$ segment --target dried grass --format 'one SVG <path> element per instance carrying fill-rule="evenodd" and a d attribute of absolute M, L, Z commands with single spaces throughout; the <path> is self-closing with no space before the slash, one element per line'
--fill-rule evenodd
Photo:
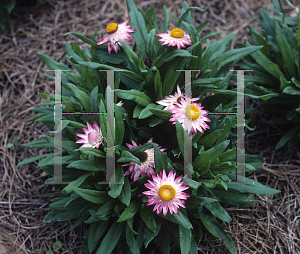
<path fill-rule="evenodd" d="M 64 244 L 61 253 L 83 253 L 82 240 L 85 230 L 84 226 L 74 229 L 70 228 L 71 222 L 58 222 L 44 223 L 43 218 L 50 210 L 49 205 L 55 197 L 60 196 L 60 190 L 43 183 L 49 177 L 36 167 L 37 163 L 16 167 L 18 163 L 24 159 L 44 153 L 47 150 L 28 149 L 18 146 L 13 150 L 6 145 L 14 143 L 15 136 L 21 144 L 40 139 L 49 132 L 48 128 L 39 122 L 27 123 L 24 122 L 35 114 L 29 110 L 43 101 L 38 95 L 39 92 L 52 93 L 54 88 L 53 82 L 41 75 L 46 72 L 47 68 L 36 55 L 37 52 L 46 54 L 58 61 L 66 63 L 65 43 L 73 40 L 78 41 L 74 36 L 64 34 L 73 30 L 90 38 L 99 25 L 100 31 L 104 30 L 107 23 L 113 21 L 122 22 L 127 16 L 125 0 L 107 1 L 102 0 L 98 1 L 77 0 L 61 1 L 49 0 L 47 4 L 36 6 L 31 15 L 13 18 L 11 30 L 1 33 L 0 40 L 1 45 L 0 50 L 1 65 L 0 78 L 0 163 L 0 227 L 1 231 L 0 246 L 7 246 L 7 253 L 45 253 L 56 240 Z M 282 149 L 274 151 L 275 145 L 282 133 L 274 126 L 267 125 L 268 116 L 258 116 L 253 120 L 258 129 L 246 135 L 246 152 L 263 156 L 265 163 L 263 168 L 247 176 L 282 192 L 273 196 L 264 196 L 256 195 L 256 204 L 252 206 L 234 207 L 230 206 L 226 208 L 233 220 L 231 223 L 222 223 L 225 229 L 233 239 L 238 249 L 238 253 L 281 253 L 300 253 L 299 206 L 300 152 L 299 147 L 293 152 Z M 271 1 L 237 0 L 187 0 L 188 4 L 209 9 L 204 13 L 193 10 L 194 19 L 197 24 L 209 19 L 209 23 L 203 31 L 203 35 L 220 30 L 237 33 L 234 43 L 241 42 L 243 38 L 250 38 L 247 27 L 249 23 L 258 29 L 257 24 L 248 15 L 256 17 L 260 7 L 271 6 Z M 163 4 L 178 17 L 180 13 L 182 1 L 167 0 L 163 2 L 156 0 L 143 1 L 139 0 L 136 4 L 145 11 L 150 3 L 154 4 L 159 20 L 163 18 L 162 9 Z M 220 241 L 206 233 L 199 247 L 199 253 L 228 253 Z M 290 14 L 293 10 L 284 3 L 285 10 Z M 226 36 L 226 34 L 219 34 L 213 40 Z M 158 250 L 149 250 L 148 253 L 158 253 Z M 300 4 L 295 0 L 292 4 Z M 171 18 L 173 27 L 175 21 Z"/>

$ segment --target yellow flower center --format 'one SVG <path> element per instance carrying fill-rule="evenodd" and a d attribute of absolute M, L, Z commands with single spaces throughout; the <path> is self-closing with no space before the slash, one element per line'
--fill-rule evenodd
<path fill-rule="evenodd" d="M 186 108 L 186 114 L 191 120 L 195 120 L 200 116 L 200 112 L 198 108 L 194 105 L 188 105 Z"/>
<path fill-rule="evenodd" d="M 159 197 L 164 201 L 168 201 L 172 200 L 175 196 L 175 189 L 170 185 L 163 185 L 159 188 L 158 193 Z"/>
<path fill-rule="evenodd" d="M 109 34 L 111 34 L 117 31 L 118 27 L 118 24 L 116 23 L 110 23 L 106 28 L 106 32 Z"/>
<path fill-rule="evenodd" d="M 170 35 L 175 38 L 182 38 L 184 35 L 184 33 L 182 29 L 174 28 L 176 29 L 172 29 Z"/>

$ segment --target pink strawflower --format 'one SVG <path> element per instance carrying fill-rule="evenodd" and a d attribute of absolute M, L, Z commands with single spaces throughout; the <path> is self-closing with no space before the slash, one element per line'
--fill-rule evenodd
<path fill-rule="evenodd" d="M 190 195 L 182 191 L 189 188 L 185 182 L 180 182 L 182 178 L 182 175 L 175 179 L 175 174 L 172 170 L 167 177 L 165 170 L 162 171 L 157 176 L 153 175 L 153 181 L 148 180 L 149 183 L 143 184 L 150 190 L 142 192 L 149 198 L 148 201 L 147 206 L 155 204 L 153 211 L 157 210 L 157 215 L 163 210 L 164 217 L 165 215 L 166 217 L 168 209 L 172 215 L 173 213 L 178 214 L 178 210 L 179 206 L 185 208 L 185 201 Z"/>
<path fill-rule="evenodd" d="M 176 118 L 182 125 L 183 123 L 183 127 L 188 133 L 189 134 L 191 130 L 194 134 L 196 134 L 198 130 L 203 133 L 205 129 L 210 129 L 210 128 L 205 122 L 205 121 L 210 122 L 211 120 L 205 115 L 209 112 L 205 110 L 202 110 L 201 103 L 194 103 L 189 100 L 190 101 L 187 101 L 182 98 L 181 99 L 181 104 L 175 104 L 175 107 L 171 110 L 170 110 L 173 114 L 170 119 L 169 121 L 172 121 L 174 125 L 176 122 Z"/>
<path fill-rule="evenodd" d="M 85 134 L 76 134 L 77 136 L 81 138 L 82 139 L 77 140 L 76 143 L 83 143 L 83 145 L 79 148 L 86 147 L 99 148 L 100 144 L 103 142 L 104 138 L 103 138 L 101 130 L 96 121 L 95 120 L 94 124 L 87 123 L 88 128 L 82 127 L 84 128 L 82 128 Z"/>
<path fill-rule="evenodd" d="M 108 51 L 110 55 L 112 49 L 112 47 L 117 54 L 118 46 L 119 44 L 122 48 L 122 45 L 120 42 L 116 43 L 116 41 L 123 41 L 132 44 L 130 37 L 132 37 L 131 33 L 137 31 L 133 29 L 130 29 L 130 25 L 127 25 L 128 22 L 130 18 L 127 19 L 127 20 L 120 24 L 114 23 L 110 23 L 106 28 L 106 33 L 103 38 L 99 39 L 97 42 L 98 45 L 104 45 L 108 44 Z"/>
<path fill-rule="evenodd" d="M 141 164 L 141 165 L 135 164 L 137 163 L 132 162 L 122 165 L 122 167 L 129 166 L 130 166 L 128 170 L 125 172 L 124 176 L 131 174 L 132 174 L 131 177 L 133 180 L 135 182 L 139 176 L 142 176 L 146 174 L 149 176 L 155 174 L 154 167 L 155 169 L 154 156 L 154 148 L 150 148 L 141 153 L 139 157 Z M 133 140 L 132 143 L 133 145 L 126 143 L 127 147 L 131 149 L 138 146 Z M 162 151 L 166 151 L 166 148 L 161 148 L 159 145 L 157 148 Z M 147 142 L 152 142 L 153 138 L 152 138 Z"/>
<path fill-rule="evenodd" d="M 165 96 L 165 98 L 156 102 L 157 103 L 166 107 L 163 109 L 166 110 L 170 111 L 174 108 L 176 103 L 181 103 L 181 98 L 184 98 L 184 96 L 180 89 L 179 85 L 177 85 L 177 94 L 176 91 L 174 95 Z M 199 98 L 193 98 L 190 100 L 194 101 L 199 100 Z"/>
<path fill-rule="evenodd" d="M 180 29 L 177 27 L 171 30 L 167 29 L 167 33 L 162 33 L 156 34 L 156 35 L 162 38 L 157 41 L 159 41 L 163 42 L 162 45 L 173 46 L 177 46 L 178 50 L 181 47 L 185 48 L 186 45 L 192 45 L 192 43 L 190 37 L 186 32 L 185 30 Z"/>

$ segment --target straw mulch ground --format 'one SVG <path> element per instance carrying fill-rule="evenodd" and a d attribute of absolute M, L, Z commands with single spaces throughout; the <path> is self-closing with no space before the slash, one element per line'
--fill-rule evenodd
<path fill-rule="evenodd" d="M 58 61 L 66 63 L 65 42 L 78 41 L 74 36 L 64 36 L 66 32 L 75 31 L 90 38 L 98 26 L 102 32 L 108 23 L 114 21 L 119 22 L 124 21 L 127 16 L 125 0 L 108 1 L 102 0 L 95 1 L 79 0 L 59 1 L 49 0 L 47 4 L 34 5 L 30 13 L 13 18 L 10 31 L 1 32 L 0 41 L 0 152 L 0 223 L 0 253 L 46 253 L 54 242 L 60 241 L 63 245 L 60 253 L 83 253 L 82 240 L 85 230 L 83 226 L 73 229 L 70 222 L 60 222 L 44 223 L 43 218 L 50 210 L 49 205 L 55 197 L 60 196 L 60 190 L 43 183 L 49 177 L 36 167 L 36 163 L 19 167 L 15 166 L 22 160 L 46 152 L 35 149 L 25 149 L 17 143 L 27 143 L 40 139 L 50 131 L 40 123 L 24 123 L 35 114 L 29 110 L 37 106 L 43 100 L 38 96 L 38 92 L 53 93 L 54 83 L 43 76 L 47 68 L 36 55 L 37 52 L 46 54 Z M 273 151 L 282 133 L 273 126 L 267 125 L 268 116 L 257 115 L 252 126 L 257 125 L 256 130 L 246 134 L 246 152 L 264 156 L 264 168 L 246 176 L 272 187 L 281 190 L 279 194 L 272 196 L 255 195 L 256 205 L 252 207 L 234 207 L 230 206 L 226 208 L 232 218 L 232 223 L 222 223 L 236 245 L 239 253 L 249 254 L 260 253 L 300 253 L 299 205 L 300 148 L 292 152 L 284 149 Z M 257 17 L 259 8 L 271 6 L 271 1 L 237 0 L 188 0 L 189 5 L 208 7 L 206 13 L 192 11 L 197 24 L 209 19 L 209 24 L 203 31 L 203 35 L 220 30 L 237 33 L 235 42 L 242 42 L 243 38 L 249 38 L 247 23 L 259 28 L 249 15 Z M 162 19 L 162 8 L 163 4 L 178 17 L 181 9 L 181 1 L 168 0 L 163 2 L 156 0 L 145 1 L 139 0 L 136 4 L 145 11 L 149 4 L 154 4 L 158 17 Z M 227 253 L 221 242 L 208 234 L 203 236 L 198 253 Z M 293 9 L 284 3 L 286 12 L 293 15 Z M 155 248 L 146 253 L 159 253 Z M 259 103 L 254 101 L 252 105 L 259 108 Z M 215 40 L 226 35 L 222 34 L 214 37 Z M 299 4 L 299 0 L 293 0 L 292 4 Z"/>

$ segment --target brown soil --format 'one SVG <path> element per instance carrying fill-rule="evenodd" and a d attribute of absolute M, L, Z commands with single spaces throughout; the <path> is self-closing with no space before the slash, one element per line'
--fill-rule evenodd
<path fill-rule="evenodd" d="M 24 123 L 35 114 L 30 109 L 38 106 L 43 100 L 38 96 L 38 92 L 53 93 L 54 83 L 43 76 L 48 69 L 35 54 L 39 52 L 50 56 L 57 61 L 66 63 L 65 43 L 75 41 L 83 45 L 77 38 L 71 35 L 65 36 L 65 33 L 72 31 L 80 33 L 90 38 L 98 26 L 102 32 L 110 21 L 122 22 L 127 16 L 125 0 L 106 1 L 68 0 L 48 0 L 46 4 L 33 6 L 30 12 L 13 18 L 11 29 L 0 34 L 0 63 L 0 176 L 2 180 L 0 184 L 0 253 L 45 253 L 55 242 L 60 241 L 63 245 L 61 253 L 83 253 L 82 240 L 85 230 L 84 225 L 71 230 L 71 222 L 43 222 L 44 216 L 51 210 L 49 206 L 54 197 L 60 196 L 60 190 L 43 183 L 49 177 L 36 167 L 37 163 L 16 167 L 20 161 L 46 152 L 47 150 L 27 149 L 17 145 L 17 143 L 27 143 L 40 139 L 49 132 L 48 128 L 38 122 Z M 273 126 L 267 125 L 268 116 L 256 116 L 253 121 L 257 128 L 254 132 L 246 132 L 246 152 L 264 156 L 264 168 L 246 176 L 281 191 L 278 195 L 270 196 L 255 195 L 256 202 L 254 206 L 233 207 L 229 205 L 226 209 L 232 218 L 232 222 L 222 224 L 235 243 L 239 253 L 249 254 L 260 253 L 300 253 L 300 232 L 299 228 L 300 194 L 300 151 L 299 147 L 293 152 L 283 149 L 273 150 L 282 133 Z M 189 5 L 209 8 L 204 13 L 192 10 L 196 24 L 210 20 L 202 35 L 221 30 L 237 34 L 234 43 L 250 38 L 247 27 L 249 23 L 258 29 L 258 25 L 249 15 L 257 17 L 259 8 L 265 8 L 272 5 L 270 0 L 263 1 L 245 0 L 187 0 Z M 181 9 L 182 1 L 138 0 L 136 5 L 145 11 L 150 4 L 154 4 L 158 18 L 162 19 L 162 8 L 163 4 L 178 17 Z M 199 253 L 227 253 L 221 241 L 205 233 L 199 247 Z M 283 1 L 286 13 L 294 15 L 293 9 Z M 213 37 L 212 41 L 225 36 L 225 33 Z M 294 5 L 299 4 L 299 0 L 290 0 Z M 158 253 L 157 250 L 148 250 L 147 253 Z M 171 18 L 173 27 L 175 21 Z"/>

